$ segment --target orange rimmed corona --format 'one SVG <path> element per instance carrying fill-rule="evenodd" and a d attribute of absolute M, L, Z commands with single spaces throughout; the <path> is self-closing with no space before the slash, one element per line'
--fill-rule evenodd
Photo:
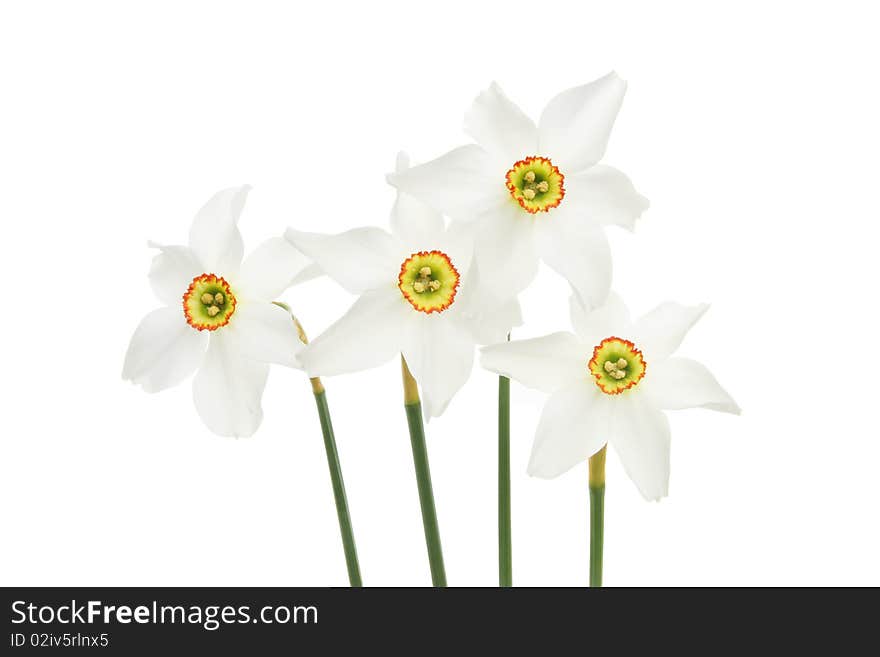
<path fill-rule="evenodd" d="M 533 156 L 517 161 L 506 175 L 506 185 L 512 197 L 527 212 L 534 214 L 547 211 L 558 206 L 565 195 L 564 182 L 564 176 L 549 158 Z"/>
<path fill-rule="evenodd" d="M 414 253 L 402 263 L 398 280 L 398 286 L 402 294 L 415 310 L 429 314 L 446 310 L 454 301 L 460 282 L 459 272 L 445 253 L 435 250 Z"/>
<path fill-rule="evenodd" d="M 612 336 L 605 339 L 598 345 L 594 349 L 592 358 L 589 362 L 589 369 L 600 389 L 606 394 L 617 395 L 637 385 L 645 375 L 646 365 L 641 351 L 635 347 L 633 342 Z"/>
<path fill-rule="evenodd" d="M 187 323 L 195 329 L 213 331 L 227 325 L 235 311 L 236 299 L 229 285 L 225 279 L 214 274 L 205 273 L 193 279 L 183 297 L 183 308 Z"/>

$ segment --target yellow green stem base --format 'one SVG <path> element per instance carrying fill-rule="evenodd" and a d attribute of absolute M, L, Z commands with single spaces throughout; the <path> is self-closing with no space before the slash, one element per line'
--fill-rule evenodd
<path fill-rule="evenodd" d="M 423 423 L 422 409 L 417 384 L 410 372 L 405 360 L 401 358 L 404 394 L 404 403 L 410 436 L 425 537 L 433 586 L 440 587 L 447 587 L 444 562 L 435 505 Z"/>
<path fill-rule="evenodd" d="M 605 468 L 607 445 L 600 450 L 589 459 L 590 528 L 590 545 L 589 578 L 590 587 L 602 587 L 604 532 Z"/>

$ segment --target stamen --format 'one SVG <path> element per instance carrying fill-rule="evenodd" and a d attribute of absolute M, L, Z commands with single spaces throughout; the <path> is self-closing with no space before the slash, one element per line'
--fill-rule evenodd
<path fill-rule="evenodd" d="M 453 302 L 459 283 L 458 272 L 446 254 L 439 251 L 416 252 L 402 264 L 398 282 L 402 294 L 415 309 L 425 313 L 442 312 Z"/>
<path fill-rule="evenodd" d="M 592 358 L 589 362 L 588 368 L 602 392 L 613 395 L 619 394 L 635 386 L 644 376 L 646 369 L 646 364 L 641 353 L 632 342 L 615 337 L 609 337 L 604 340 L 594 349 Z"/>
<path fill-rule="evenodd" d="M 506 175 L 506 185 L 511 195 L 524 210 L 532 214 L 540 212 L 546 212 L 559 205 L 565 195 L 564 182 L 564 177 L 557 167 L 547 158 L 536 156 L 532 156 L 516 162 Z"/>
<path fill-rule="evenodd" d="M 213 274 L 206 273 L 194 278 L 183 296 L 183 308 L 187 323 L 195 329 L 213 331 L 227 324 L 234 313 L 236 308 L 236 300 L 226 280 Z"/>

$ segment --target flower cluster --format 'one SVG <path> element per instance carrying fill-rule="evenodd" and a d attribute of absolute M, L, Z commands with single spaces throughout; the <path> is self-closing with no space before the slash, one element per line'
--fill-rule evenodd
<path fill-rule="evenodd" d="M 388 230 L 367 226 L 332 236 L 289 228 L 282 237 L 267 241 L 245 260 L 237 222 L 248 189 L 220 191 L 194 218 L 188 246 L 159 246 L 149 276 L 162 307 L 146 316 L 133 335 L 122 374 L 151 393 L 172 386 L 197 370 L 193 385 L 195 406 L 208 428 L 222 435 L 247 436 L 257 430 L 261 417 L 260 401 L 270 362 L 301 368 L 314 378 L 375 367 L 401 354 L 422 391 L 426 417 L 440 416 L 470 376 L 479 346 L 484 367 L 551 394 L 538 426 L 529 471 L 540 477 L 555 477 L 611 443 L 642 495 L 652 500 L 667 494 L 670 429 L 663 410 L 694 406 L 737 413 L 737 406 L 701 364 L 671 355 L 706 307 L 667 303 L 634 322 L 611 288 L 612 256 L 605 230 L 612 225 L 630 230 L 649 205 L 623 173 L 601 162 L 627 86 L 615 73 L 565 91 L 551 99 L 535 122 L 493 84 L 479 95 L 465 115 L 465 132 L 475 141 L 414 167 L 402 154 L 388 180 L 398 191 Z M 308 346 L 301 345 L 289 314 L 272 300 L 288 286 L 320 273 L 357 297 L 347 313 Z M 571 317 L 575 332 L 507 342 L 511 329 L 522 323 L 517 296 L 533 281 L 541 260 L 572 286 Z"/>

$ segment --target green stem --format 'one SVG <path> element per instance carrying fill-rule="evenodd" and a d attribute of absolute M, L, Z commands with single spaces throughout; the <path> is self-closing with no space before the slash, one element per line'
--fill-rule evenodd
<path fill-rule="evenodd" d="M 595 487 L 590 486 L 590 587 L 602 587 L 602 581 L 604 520 L 604 496 L 605 486 Z"/>
<path fill-rule="evenodd" d="M 402 357 L 402 367 L 404 391 L 404 401 L 412 447 L 413 456 L 426 543 L 433 585 L 437 587 L 443 587 L 447 585 L 437 518 L 425 439 L 422 411 L 417 385 L 408 368 L 406 362 Z"/>
<path fill-rule="evenodd" d="M 602 587 L 604 532 L 605 464 L 607 447 L 604 447 L 589 459 L 590 526 L 590 566 L 589 575 L 590 587 Z"/>
<path fill-rule="evenodd" d="M 351 587 L 361 587 L 362 583 L 353 531 L 335 438 L 325 391 L 319 380 L 312 379 L 316 403 L 320 420 L 336 506 L 340 530 L 350 583 Z M 314 386 L 316 382 L 319 387 Z"/>
<path fill-rule="evenodd" d="M 353 531 L 336 443 L 326 393 L 320 378 L 314 377 L 310 381 L 316 402 L 325 448 L 337 512 L 338 519 L 350 584 L 353 587 L 361 587 L 362 583 Z M 308 344 L 308 338 L 301 324 L 292 313 L 290 307 L 280 301 L 274 303 L 289 312 L 303 344 Z"/>
<path fill-rule="evenodd" d="M 511 524 L 511 492 L 510 469 L 510 379 L 500 375 L 499 380 L 498 413 L 498 538 L 499 560 L 499 587 L 512 587 L 512 547 Z"/>

